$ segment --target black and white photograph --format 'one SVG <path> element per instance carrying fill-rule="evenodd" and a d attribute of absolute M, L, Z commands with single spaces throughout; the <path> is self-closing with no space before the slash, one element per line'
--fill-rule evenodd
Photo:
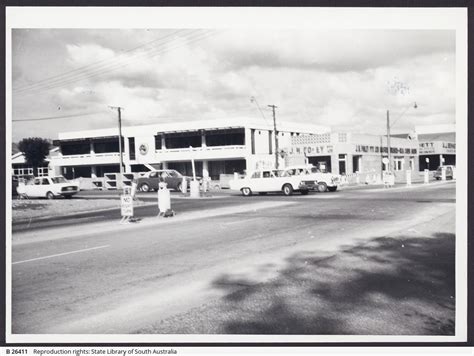
<path fill-rule="evenodd" d="M 6 223 L 7 341 L 31 343 L 126 342 L 467 342 L 467 10 L 462 8 L 87 8 L 7 7 Z"/>

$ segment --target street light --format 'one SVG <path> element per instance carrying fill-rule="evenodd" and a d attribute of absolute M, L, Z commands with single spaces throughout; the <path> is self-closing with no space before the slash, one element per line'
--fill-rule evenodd
<path fill-rule="evenodd" d="M 391 173 L 391 157 L 390 136 L 390 129 L 406 112 L 412 105 L 415 110 L 418 106 L 416 102 L 413 103 L 415 104 L 410 104 L 395 121 L 391 124 L 390 123 L 390 114 L 388 109 L 387 112 L 387 138 L 388 158 L 388 162 L 387 171 Z"/>

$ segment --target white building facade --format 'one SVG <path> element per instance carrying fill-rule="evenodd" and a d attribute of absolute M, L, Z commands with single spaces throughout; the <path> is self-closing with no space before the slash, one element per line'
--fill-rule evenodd
<path fill-rule="evenodd" d="M 317 135 L 292 137 L 292 146 L 285 149 L 287 165 L 301 164 L 306 162 L 314 165 L 325 171 L 348 176 L 354 174 L 372 175 L 381 174 L 388 168 L 383 162 L 383 158 L 388 158 L 388 148 L 386 136 L 343 132 L 336 132 Z M 405 138 L 390 137 L 391 169 L 397 178 L 405 179 L 407 170 L 414 172 L 418 171 L 418 141 Z"/>
<path fill-rule="evenodd" d="M 125 172 L 130 173 L 162 168 L 175 169 L 186 175 L 191 175 L 191 159 L 195 160 L 196 174 L 218 179 L 220 174 L 230 174 L 268 167 L 275 167 L 275 138 L 272 124 L 258 119 L 237 118 L 222 120 L 202 120 L 127 127 L 122 127 L 122 154 Z M 56 174 L 61 174 L 69 178 L 89 177 L 94 178 L 103 176 L 107 173 L 116 173 L 120 171 L 118 127 L 104 129 L 59 133 L 58 139 L 52 142 L 59 147 L 56 155 L 50 158 L 50 166 Z M 330 128 L 326 126 L 284 122 L 278 122 L 277 129 L 279 148 L 291 146 L 292 137 L 303 135 L 311 135 L 329 132 Z M 285 161 L 281 159 L 280 165 Z"/>

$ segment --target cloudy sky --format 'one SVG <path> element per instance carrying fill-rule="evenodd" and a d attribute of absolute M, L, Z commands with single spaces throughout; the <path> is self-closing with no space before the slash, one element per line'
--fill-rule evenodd
<path fill-rule="evenodd" d="M 439 30 L 326 30 L 241 30 L 160 29 L 113 30 L 14 29 L 12 35 L 13 141 L 32 136 L 56 138 L 58 132 L 109 127 L 116 125 L 116 113 L 108 106 L 124 106 L 123 119 L 125 125 L 233 117 L 251 117 L 257 120 L 272 120 L 268 104 L 278 105 L 277 120 L 330 125 L 332 129 L 380 134 L 385 130 L 386 109 L 390 109 L 394 132 L 410 131 L 414 125 L 455 123 L 455 32 Z M 262 111 L 249 99 L 254 96 Z M 419 106 L 416 110 L 411 107 L 415 100 Z M 43 120 L 50 117 L 62 117 L 61 119 Z"/>

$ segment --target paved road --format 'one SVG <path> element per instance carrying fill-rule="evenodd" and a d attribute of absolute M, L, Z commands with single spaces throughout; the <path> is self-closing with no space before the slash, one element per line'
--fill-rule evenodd
<path fill-rule="evenodd" d="M 43 229 L 14 234 L 12 257 L 12 327 L 14 333 L 86 334 L 136 333 L 172 334 L 352 334 L 451 335 L 454 331 L 454 235 L 455 183 L 388 191 L 382 189 L 360 190 L 292 197 L 272 196 L 244 198 L 236 196 L 192 204 L 212 205 L 211 209 L 185 213 L 173 220 L 144 219 L 142 223 L 126 227 L 85 224 L 66 230 Z"/>

